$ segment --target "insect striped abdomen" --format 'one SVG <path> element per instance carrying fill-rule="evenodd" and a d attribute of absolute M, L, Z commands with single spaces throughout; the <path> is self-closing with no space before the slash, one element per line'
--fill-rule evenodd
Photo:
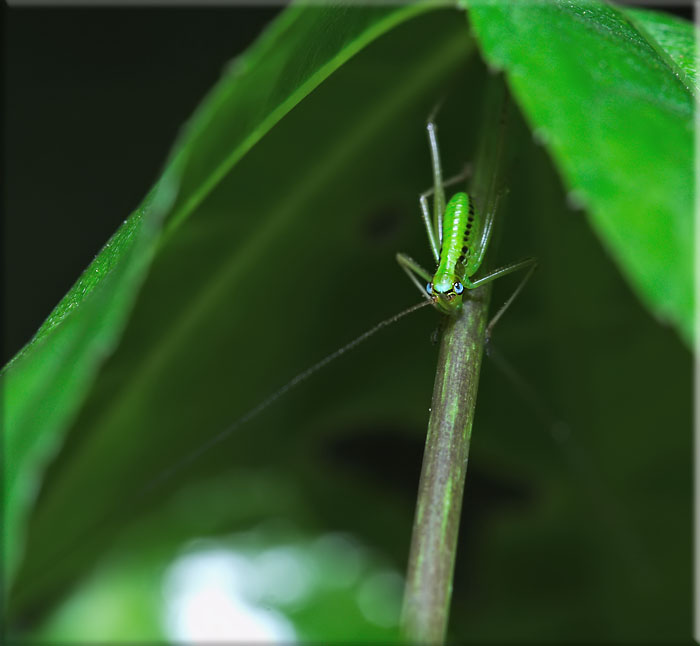
<path fill-rule="evenodd" d="M 455 194 L 448 203 L 443 216 L 442 241 L 439 266 L 435 274 L 435 283 L 451 280 L 462 280 L 464 276 L 464 270 L 471 253 L 471 245 L 474 237 L 472 233 L 475 225 L 475 219 L 473 203 L 467 193 L 461 192 Z"/>

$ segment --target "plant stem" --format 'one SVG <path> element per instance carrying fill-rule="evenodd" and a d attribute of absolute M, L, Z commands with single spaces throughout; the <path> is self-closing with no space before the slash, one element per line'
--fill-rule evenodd
<path fill-rule="evenodd" d="M 404 636 L 413 642 L 434 644 L 444 642 L 447 626 L 467 461 L 478 387 L 478 381 L 484 346 L 491 287 L 490 283 L 470 292 L 459 316 L 449 318 L 445 323 L 440 349 L 414 523 L 401 624 Z M 504 84 L 500 78 L 490 77 L 487 84 L 480 143 L 476 158 L 476 171 L 470 189 L 477 206 L 485 213 L 498 207 L 506 161 L 505 149 L 508 101 Z M 494 245 L 492 240 L 487 256 L 492 259 Z"/>
<path fill-rule="evenodd" d="M 464 304 L 462 316 L 448 321 L 442 337 L 415 518 L 404 606 L 403 625 L 406 635 L 418 642 L 438 643 L 443 640 L 447 622 L 468 453 L 487 318 L 489 289 L 484 285 Z"/>

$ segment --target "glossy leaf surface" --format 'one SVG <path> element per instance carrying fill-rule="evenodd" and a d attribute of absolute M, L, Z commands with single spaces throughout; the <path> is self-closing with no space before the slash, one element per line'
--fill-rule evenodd
<path fill-rule="evenodd" d="M 660 318 L 671 322 L 690 344 L 693 325 L 693 132 L 694 96 L 689 81 L 694 78 L 691 24 L 637 11 L 631 21 L 622 9 L 595 2 L 572 2 L 565 0 L 520 3 L 479 1 L 464 3 L 471 8 L 472 27 L 490 64 L 505 71 L 512 89 L 536 136 L 552 154 L 575 203 L 584 206 L 598 235 L 644 303 Z M 647 28 L 641 31 L 635 25 L 644 24 Z"/>

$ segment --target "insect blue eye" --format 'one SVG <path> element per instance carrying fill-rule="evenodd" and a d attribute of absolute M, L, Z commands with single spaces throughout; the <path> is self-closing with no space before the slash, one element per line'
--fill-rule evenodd
<path fill-rule="evenodd" d="M 461 282 L 456 282 L 454 285 L 454 292 L 459 295 L 463 293 L 464 289 L 464 288 Z"/>
<path fill-rule="evenodd" d="M 432 287 L 432 283 L 428 282 L 426 286 L 426 292 L 430 295 L 434 294 L 433 293 Z"/>

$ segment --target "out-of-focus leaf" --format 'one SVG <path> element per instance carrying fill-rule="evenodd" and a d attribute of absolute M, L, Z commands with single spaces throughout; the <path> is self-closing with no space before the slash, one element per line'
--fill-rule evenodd
<path fill-rule="evenodd" d="M 64 429 L 72 420 L 90 388 L 100 366 L 116 345 L 155 250 L 163 218 L 172 204 L 177 184 L 178 162 L 171 166 L 149 197 L 107 244 L 35 337 L 4 369 L 1 383 L 4 401 L 4 488 L 5 500 L 3 554 L 6 569 L 5 585 L 11 581 L 21 555 L 27 513 L 33 503 L 46 465 L 61 445 Z"/>
<path fill-rule="evenodd" d="M 348 640 L 395 642 L 398 638 L 398 623 L 403 577 L 385 558 L 345 533 L 325 533 L 317 536 L 300 534 L 290 527 L 267 522 L 231 536 L 193 542 L 170 553 L 156 550 L 133 549 L 107 560 L 64 601 L 38 634 L 38 639 L 49 643 L 101 642 L 106 634 L 119 641 L 190 643 L 221 641 L 228 643 L 259 641 L 270 642 Z M 172 527 L 172 508 L 162 508 L 150 520 L 151 530 L 157 534 L 156 522 Z M 131 539 L 134 547 L 143 547 L 143 542 Z"/>
<path fill-rule="evenodd" d="M 89 394 L 100 365 L 116 346 L 153 254 L 161 239 L 162 220 L 169 218 L 169 232 L 177 228 L 241 158 L 276 123 L 327 76 L 383 32 L 427 8 L 424 3 L 406 7 L 350 8 L 339 13 L 336 9 L 292 7 L 282 15 L 230 69 L 192 119 L 158 188 L 117 232 L 53 312 L 29 344 L 5 368 L 2 375 L 5 409 L 5 470 L 6 513 L 4 518 L 6 583 L 10 582 L 22 552 L 23 526 L 41 480 L 45 466 L 60 447 L 65 429 Z"/>
<path fill-rule="evenodd" d="M 546 145 L 571 192 L 572 200 L 585 206 L 593 226 L 642 301 L 662 320 L 670 320 L 689 344 L 693 325 L 693 94 L 686 80 L 694 77 L 692 26 L 635 12 L 631 22 L 623 10 L 596 2 L 571 2 L 567 0 L 515 3 L 498 0 L 465 1 L 474 31 L 490 64 L 505 71 L 510 85 L 537 138 Z M 642 21 L 646 28 L 641 34 L 634 24 Z"/>
<path fill-rule="evenodd" d="M 424 119 L 444 83 L 464 64 L 470 44 L 462 23 L 452 20 L 457 12 L 431 12 L 428 18 L 445 34 L 438 48 L 432 42 L 410 45 L 424 29 L 409 19 L 431 7 L 422 5 L 336 8 L 320 6 L 290 9 L 228 73 L 191 120 L 175 159 L 182 167 L 178 194 L 159 244 L 157 256 L 117 354 L 107 362 L 95 383 L 71 399 L 73 410 L 83 404 L 69 441 L 37 506 L 36 523 L 51 528 L 52 544 L 45 543 L 26 563 L 38 565 L 41 573 L 21 575 L 13 599 L 18 605 L 75 575 L 90 550 L 75 550 L 76 540 L 108 540 L 121 514 L 128 514 L 150 479 L 196 443 L 201 428 L 211 435 L 242 411 L 239 407 L 255 400 L 254 382 L 234 378 L 241 369 L 267 379 L 265 389 L 279 383 L 287 362 L 263 358 L 275 345 L 251 346 L 247 340 L 267 325 L 266 339 L 281 338 L 277 317 L 284 313 L 286 335 L 296 326 L 300 340 L 309 328 L 306 315 L 322 302 L 305 294 L 333 294 L 340 282 L 327 271 L 314 276 L 324 249 L 333 251 L 333 263 L 342 263 L 360 232 L 351 216 L 382 205 L 392 196 L 411 192 L 395 188 L 402 171 L 391 154 L 383 158 L 373 152 L 377 143 L 384 140 L 386 152 L 396 148 L 392 139 L 411 129 L 418 135 L 406 142 L 412 154 Z M 387 29 L 398 33 L 357 63 L 317 99 L 301 113 L 291 108 L 332 72 Z M 88 299 L 75 301 L 74 312 L 43 338 L 48 353 L 54 352 L 53 338 L 69 320 L 81 320 Z M 368 179 L 364 194 L 346 195 L 337 188 L 358 172 Z M 252 145 L 267 132 L 278 133 L 266 147 Z M 59 363 L 65 371 L 76 369 L 72 357 L 62 356 Z M 21 403 L 26 389 L 13 386 L 8 394 Z M 49 388 L 61 393 L 63 385 L 45 374 Z M 286 359 L 293 366 L 303 365 L 308 354 Z M 13 456 L 13 465 L 24 472 L 21 455 Z M 388 162 L 394 164 L 389 178 L 382 174 Z M 27 423 L 38 427 L 40 420 L 30 414 Z M 287 112 L 284 127 L 271 128 Z M 52 566 L 41 566 L 43 549 Z M 74 504 L 84 494 L 93 502 Z M 67 549 L 71 556 L 54 558 Z M 49 535 L 39 528 L 36 538 Z M 299 291 L 305 276 L 310 283 Z M 159 400 L 167 410 L 157 412 Z"/>

